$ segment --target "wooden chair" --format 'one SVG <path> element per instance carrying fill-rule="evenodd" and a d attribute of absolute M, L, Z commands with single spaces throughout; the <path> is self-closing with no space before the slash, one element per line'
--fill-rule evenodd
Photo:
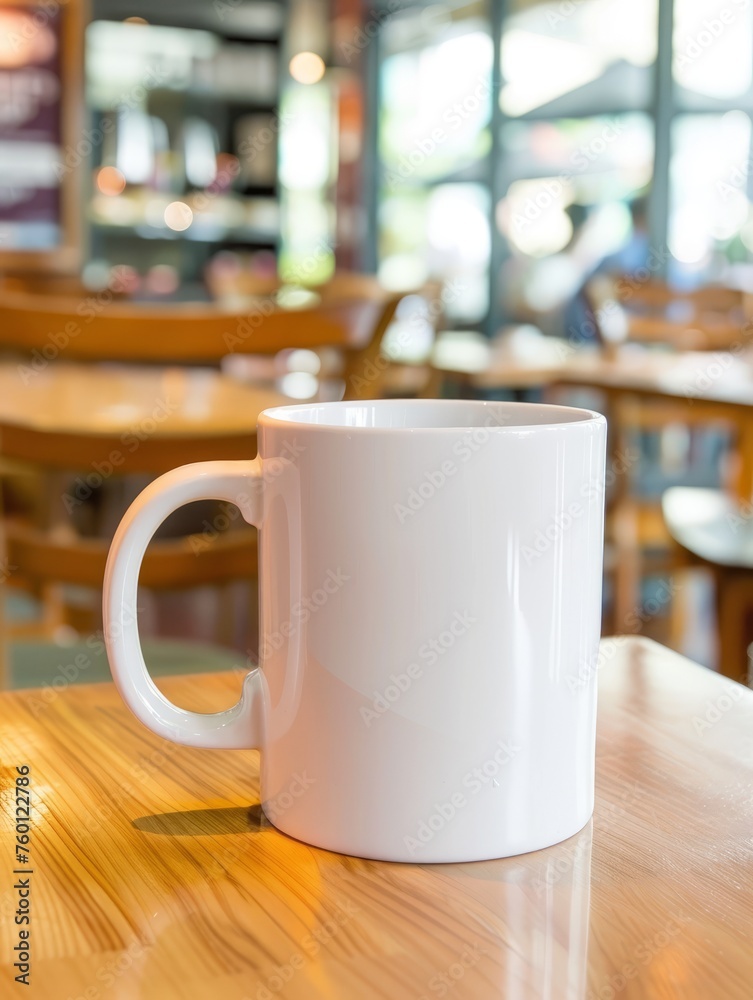
<path fill-rule="evenodd" d="M 631 304 L 656 309 L 665 308 L 677 302 L 690 304 L 696 311 L 725 312 L 743 308 L 745 300 L 745 293 L 739 289 L 721 285 L 709 285 L 693 289 L 679 289 L 659 280 L 641 281 L 627 277 L 623 277 L 615 282 L 615 291 L 620 301 L 627 305 Z"/>
<path fill-rule="evenodd" d="M 23 294 L 36 297 L 59 296 L 80 299 L 96 293 L 84 283 L 80 277 L 72 275 L 59 275 L 44 273 L 33 274 L 13 273 L 2 273 L 0 277 L 0 295 L 11 294 Z M 115 298 L 120 299 L 127 297 L 123 291 L 113 290 L 111 295 Z"/>
<path fill-rule="evenodd" d="M 264 297 L 250 303 L 244 312 L 227 313 L 212 305 L 147 306 L 111 301 L 108 295 L 88 295 L 82 299 L 59 296 L 36 298 L 20 291 L 0 293 L 0 349 L 25 355 L 15 379 L 43 377 L 48 365 L 75 360 L 89 362 L 218 363 L 230 353 L 277 354 L 281 349 L 335 347 L 343 351 L 346 396 L 361 399 L 378 393 L 378 380 L 361 377 L 378 354 L 381 341 L 402 296 L 383 291 L 374 280 L 359 276 L 339 276 L 321 291 L 319 304 L 301 309 L 283 309 Z M 8 524 L 6 553 L 16 579 L 24 578 L 45 597 L 45 627 L 48 632 L 66 617 L 61 588 L 70 585 L 100 587 L 108 540 L 77 539 L 58 518 L 51 524 Z M 144 565 L 144 584 L 171 590 L 201 583 L 224 583 L 235 577 L 241 564 L 252 573 L 256 539 L 253 529 L 235 532 L 195 558 L 191 539 L 156 542 Z M 48 476 L 77 470 L 109 453 L 102 435 L 80 424 L 70 429 L 63 423 L 52 432 L 35 426 L 9 423 L 2 437 L 2 461 L 35 463 Z M 255 454 L 253 432 L 245 435 L 240 455 L 236 435 L 223 436 L 209 428 L 198 428 L 195 438 L 157 435 L 137 450 L 138 463 L 119 466 L 117 474 L 134 473 L 152 475 L 188 461 Z M 274 402 L 293 402 L 277 395 Z"/>
<path fill-rule="evenodd" d="M 726 350 L 744 340 L 748 306 L 747 297 L 739 290 L 718 286 L 711 286 L 690 291 L 675 290 L 660 282 L 641 282 L 627 278 L 618 279 L 598 274 L 586 284 L 585 298 L 593 314 L 598 335 L 608 350 L 615 341 L 615 330 L 620 340 L 669 347 L 678 350 Z"/>
<path fill-rule="evenodd" d="M 428 350 L 426 358 L 405 360 L 398 356 L 388 357 L 383 348 L 385 335 L 402 300 L 411 297 L 419 297 L 426 303 L 428 320 L 436 332 L 441 328 L 444 317 L 443 288 L 441 282 L 430 280 L 414 289 L 388 293 L 375 276 L 348 272 L 337 272 L 325 283 L 305 286 L 305 291 L 317 298 L 320 305 L 327 308 L 340 303 L 360 300 L 383 305 L 370 341 L 359 350 L 345 351 L 342 363 L 323 357 L 323 376 L 340 379 L 345 398 L 373 398 L 385 395 L 396 396 L 411 396 L 424 393 L 429 383 Z M 279 279 L 271 279 L 241 271 L 234 275 L 216 277 L 207 281 L 215 297 L 236 303 L 243 300 L 252 304 L 260 295 L 278 293 L 283 286 Z"/>
<path fill-rule="evenodd" d="M 587 284 L 586 297 L 592 311 L 599 338 L 607 353 L 619 342 L 649 343 L 672 350 L 707 350 L 727 348 L 741 338 L 743 294 L 732 289 L 713 287 L 680 294 L 657 281 L 640 283 L 626 278 L 618 280 L 599 276 Z M 607 511 L 606 537 L 612 558 L 614 593 L 612 631 L 622 631 L 627 616 L 641 604 L 641 580 L 649 575 L 671 576 L 678 568 L 677 554 L 663 517 L 660 499 L 640 497 L 634 490 L 634 477 L 627 474 L 620 477 Z M 671 433 L 670 429 L 679 425 L 687 427 L 695 438 L 709 429 L 708 415 L 703 408 L 689 407 L 686 402 L 649 401 L 624 393 L 611 397 L 609 413 L 613 454 L 624 453 L 634 444 L 635 438 L 648 432 Z M 674 303 L 686 303 L 689 308 L 688 320 L 674 321 L 652 310 L 667 309 Z M 650 310 L 644 315 L 631 310 L 641 304 Z M 671 627 L 677 633 L 677 619 Z M 720 420 L 719 430 L 726 429 Z"/>
<path fill-rule="evenodd" d="M 135 363 L 193 363 L 216 364 L 230 353 L 272 354 L 284 348 L 315 348 L 328 344 L 356 354 L 368 348 L 399 301 L 399 297 L 384 294 L 381 299 L 354 298 L 328 301 L 314 307 L 296 310 L 281 309 L 264 297 L 249 305 L 245 313 L 227 313 L 209 303 L 174 303 L 167 306 L 113 302 L 109 293 L 91 293 L 83 299 L 49 296 L 42 298 L 18 292 L 0 294 L 0 350 L 43 356 L 43 360 L 109 361 Z"/>
<path fill-rule="evenodd" d="M 418 288 L 408 291 L 387 293 L 374 276 L 338 272 L 328 283 L 305 290 L 319 299 L 319 309 L 354 301 L 370 302 L 374 306 L 381 304 L 371 338 L 359 348 L 342 350 L 334 358 L 331 350 L 318 351 L 321 363 L 320 380 L 338 384 L 336 389 L 325 392 L 324 397 L 351 399 L 414 396 L 425 393 L 430 377 L 428 362 L 431 344 L 427 345 L 426 356 L 418 358 L 410 355 L 409 345 L 401 344 L 402 334 L 411 327 L 411 320 L 406 323 L 398 314 L 403 307 L 408 308 L 410 300 L 421 300 L 423 304 L 423 322 L 432 328 L 434 337 L 442 325 L 444 317 L 443 289 L 440 282 L 428 281 Z M 243 357 L 225 359 L 226 367 L 235 374 L 250 381 L 272 379 L 276 373 L 274 359 L 268 357 L 266 365 L 257 355 L 245 365 Z M 385 348 L 386 336 L 394 321 L 397 325 L 397 344 L 391 342 L 389 349 Z M 411 319 L 418 319 L 418 313 L 414 312 Z M 296 310 L 294 315 L 300 315 L 303 310 Z"/>
<path fill-rule="evenodd" d="M 132 370 L 58 364 L 25 387 L 20 383 L 15 365 L 0 366 L 0 438 L 3 458 L 32 465 L 40 471 L 50 503 L 37 519 L 3 519 L 4 569 L 9 582 L 44 598 L 44 616 L 33 628 L 17 628 L 15 636 L 53 635 L 62 623 L 87 630 L 98 625 L 99 601 L 95 598 L 91 622 L 71 616 L 64 592 L 69 587 L 86 588 L 96 596 L 101 587 L 110 537 L 80 537 L 69 516 L 71 505 L 60 502 L 74 493 L 67 484 L 77 471 L 84 477 L 94 469 L 107 481 L 126 476 L 150 477 L 191 461 L 250 458 L 256 453 L 255 426 L 260 409 L 290 401 L 273 392 L 260 393 L 232 383 L 218 373 L 199 370 L 153 369 Z M 153 591 L 176 591 L 209 585 L 221 587 L 245 579 L 253 589 L 256 574 L 257 532 L 238 517 L 227 530 L 227 516 L 194 534 L 154 539 L 143 563 L 141 586 Z M 157 430 L 134 417 L 116 415 L 129 408 L 149 414 L 149 398 L 164 394 L 166 411 L 171 414 Z M 206 412 L 203 419 L 196 421 L 193 407 L 198 399 Z M 137 447 L 128 437 L 128 427 Z"/>
<path fill-rule="evenodd" d="M 713 574 L 715 587 L 718 646 L 718 668 L 723 675 L 745 682 L 748 677 L 747 647 L 752 640 L 750 615 L 753 608 L 753 511 L 749 502 L 746 507 L 719 490 L 677 487 L 666 490 L 662 500 L 662 508 L 666 525 L 682 556 L 681 566 L 703 566 Z"/>
<path fill-rule="evenodd" d="M 223 301 L 236 302 L 249 302 L 264 296 L 271 296 L 285 288 L 295 288 L 304 289 L 318 297 L 320 301 L 346 300 L 359 298 L 380 300 L 385 297 L 385 289 L 374 275 L 343 271 L 336 272 L 324 282 L 312 283 L 303 279 L 299 281 L 285 281 L 277 275 L 257 274 L 245 269 L 230 270 L 210 267 L 205 272 L 205 283 L 213 299 L 222 305 Z"/>
<path fill-rule="evenodd" d="M 0 351 L 26 354 L 36 366 L 56 359 L 139 363 L 218 364 L 233 354 L 273 357 L 284 349 L 335 350 L 341 358 L 337 368 L 343 384 L 345 398 L 366 398 L 379 395 L 386 376 L 386 364 L 377 364 L 377 378 L 363 375 L 372 372 L 380 356 L 380 345 L 401 300 L 407 293 L 388 292 L 371 275 L 339 274 L 315 290 L 316 303 L 299 308 L 281 308 L 268 294 L 249 298 L 243 310 L 226 311 L 212 303 L 175 303 L 163 306 L 115 301 L 108 290 L 78 298 L 49 295 L 42 298 L 18 291 L 0 292 Z M 439 286 L 427 285 L 417 293 L 439 301 Z M 264 372 L 269 378 L 273 370 L 268 364 Z"/>

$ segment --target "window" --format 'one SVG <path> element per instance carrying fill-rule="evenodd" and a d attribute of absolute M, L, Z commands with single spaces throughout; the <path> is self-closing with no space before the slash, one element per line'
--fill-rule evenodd
<path fill-rule="evenodd" d="M 429 275 L 457 279 L 462 290 L 450 311 L 456 322 L 495 333 L 504 320 L 551 318 L 551 330 L 557 330 L 557 312 L 595 269 L 607 262 L 629 270 L 651 251 L 665 264 L 670 278 L 684 284 L 726 279 L 753 248 L 751 121 L 753 114 L 753 7 L 748 0 L 673 0 L 673 21 L 659 12 L 659 0 L 514 0 L 407 6 L 383 17 L 380 44 L 378 255 L 381 275 L 390 282 L 419 280 Z M 483 97 L 485 82 L 491 99 L 477 101 L 456 127 L 450 124 L 451 109 L 472 94 Z M 491 86 L 496 71 L 501 85 Z"/>

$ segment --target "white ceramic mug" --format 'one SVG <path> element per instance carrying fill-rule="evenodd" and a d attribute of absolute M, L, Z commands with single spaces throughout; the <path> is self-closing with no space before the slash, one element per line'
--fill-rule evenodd
<path fill-rule="evenodd" d="M 278 829 L 309 844 L 367 858 L 412 862 L 457 862 L 503 857 L 546 847 L 578 832 L 593 812 L 596 666 L 600 629 L 606 420 L 592 411 L 558 406 L 472 401 L 395 400 L 298 405 L 269 409 L 260 415 L 257 459 L 192 464 L 164 475 L 147 488 L 129 509 L 113 540 L 104 587 L 105 634 L 113 677 L 125 701 L 147 727 L 175 742 L 210 748 L 258 748 L 262 751 L 261 798 L 265 813 Z M 204 715 L 180 709 L 168 701 L 149 678 L 132 617 L 142 556 L 154 531 L 171 511 L 185 503 L 209 497 L 237 503 L 245 519 L 259 529 L 261 664 L 246 676 L 241 701 L 228 711 Z"/>

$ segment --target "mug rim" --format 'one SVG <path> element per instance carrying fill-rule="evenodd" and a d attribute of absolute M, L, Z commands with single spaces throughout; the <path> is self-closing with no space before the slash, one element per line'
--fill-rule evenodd
<path fill-rule="evenodd" d="M 258 426 L 350 434 L 354 432 L 364 433 L 417 434 L 461 433 L 483 428 L 496 432 L 531 432 L 555 429 L 578 428 L 606 424 L 606 417 L 597 411 L 586 408 L 559 404 L 510 401 L 448 399 L 397 399 L 351 400 L 287 404 L 267 408 L 259 414 Z M 365 406 L 388 410 L 400 407 L 418 410 L 433 407 L 448 410 L 454 407 L 463 407 L 481 412 L 485 410 L 490 413 L 500 409 L 510 411 L 544 411 L 552 416 L 551 420 L 529 422 L 521 421 L 509 423 L 450 423 L 426 426 L 409 424 L 404 426 L 339 424 L 296 418 L 295 414 L 310 414 L 316 411 L 340 411 Z M 555 419 L 559 415 L 565 415 L 565 419 Z"/>

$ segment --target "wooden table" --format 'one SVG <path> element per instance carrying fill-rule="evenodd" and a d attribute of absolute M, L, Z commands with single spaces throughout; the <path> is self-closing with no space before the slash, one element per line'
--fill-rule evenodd
<path fill-rule="evenodd" d="M 50 701 L 37 690 L 0 696 L 3 778 L 0 955 L 3 997 L 165 1000 L 241 1000 L 413 1000 L 445 996 L 459 1000 L 612 1000 L 750 1000 L 753 981 L 753 693 L 645 639 L 605 639 L 601 652 L 596 814 L 580 835 L 547 850 L 500 861 L 452 865 L 400 865 L 341 857 L 289 839 L 267 824 L 258 804 L 258 755 L 254 752 L 210 752 L 174 746 L 152 735 L 129 714 L 111 685 L 63 688 Z M 12 948 L 17 940 L 10 788 L 21 765 L 30 765 L 33 807 L 31 837 L 31 989 L 14 993 Z M 163 687 L 179 704 L 215 710 L 234 701 L 241 679 L 228 674 L 170 679 Z"/>
<path fill-rule="evenodd" d="M 487 391 L 497 389 L 525 390 L 558 387 L 581 387 L 597 389 L 616 399 L 634 397 L 647 402 L 661 402 L 684 406 L 688 418 L 692 423 L 724 421 L 734 428 L 739 466 L 736 478 L 736 492 L 745 501 L 753 497 L 753 351 L 658 351 L 630 345 L 611 355 L 588 349 L 574 349 L 565 342 L 542 337 L 538 347 L 531 344 L 523 351 L 512 349 L 505 341 L 489 344 L 485 353 L 474 339 L 471 350 L 465 350 L 461 343 L 439 353 L 433 363 L 436 371 L 477 390 Z"/>
<path fill-rule="evenodd" d="M 565 361 L 562 370 L 552 375 L 549 384 L 598 388 L 617 400 L 633 397 L 645 402 L 672 404 L 677 419 L 677 407 L 682 405 L 688 421 L 697 425 L 701 422 L 726 422 L 734 429 L 736 458 L 735 491 L 740 500 L 749 501 L 753 496 L 753 354 L 750 350 L 733 354 L 729 352 L 641 352 L 628 349 L 611 358 L 576 354 Z"/>
<path fill-rule="evenodd" d="M 47 364 L 0 362 L 0 473 L 7 475 L 32 474 L 23 488 L 34 519 L 3 524 L 3 559 L 8 571 L 0 580 L 0 624 L 5 583 L 31 588 L 43 597 L 41 619 L 16 626 L 16 634 L 38 634 L 69 622 L 69 605 L 63 583 L 89 589 L 92 602 L 84 605 L 79 589 L 77 627 L 87 631 L 99 617 L 99 592 L 111 535 L 129 503 L 150 478 L 187 463 L 219 459 L 252 459 L 257 453 L 256 429 L 259 413 L 267 407 L 295 402 L 271 388 L 249 387 L 224 376 L 214 369 L 103 364 L 77 364 L 57 361 Z M 152 545 L 142 583 L 166 590 L 172 585 L 198 586 L 251 576 L 256 559 L 256 535 L 250 530 L 217 538 L 216 552 L 202 551 L 211 561 L 197 559 L 188 539 Z M 138 478 L 100 495 L 95 525 L 101 537 L 80 538 L 70 516 L 97 486 L 126 475 Z M 5 646 L 0 642 L 0 690 L 5 685 Z M 182 521 L 186 535 L 196 530 L 199 521 Z"/>
<path fill-rule="evenodd" d="M 51 468 L 78 469 L 112 460 L 120 474 L 134 467 L 140 472 L 164 472 L 185 462 L 219 458 L 250 458 L 256 454 L 256 427 L 259 414 L 264 408 L 296 402 L 271 388 L 244 385 L 209 368 L 170 367 L 102 364 L 49 363 L 38 371 L 25 364 L 2 362 L 0 366 L 0 453 L 7 458 L 40 463 Z M 204 452 L 196 446 L 204 442 Z"/>
<path fill-rule="evenodd" d="M 734 354 L 724 351 L 664 351 L 628 346 L 611 355 L 588 349 L 574 350 L 564 343 L 546 337 L 540 348 L 523 355 L 506 349 L 504 344 L 492 345 L 485 359 L 479 356 L 474 371 L 461 370 L 475 388 L 524 387 L 560 383 L 578 384 L 656 394 L 675 400 L 721 404 L 749 408 L 753 407 L 753 355 L 750 351 Z"/>

